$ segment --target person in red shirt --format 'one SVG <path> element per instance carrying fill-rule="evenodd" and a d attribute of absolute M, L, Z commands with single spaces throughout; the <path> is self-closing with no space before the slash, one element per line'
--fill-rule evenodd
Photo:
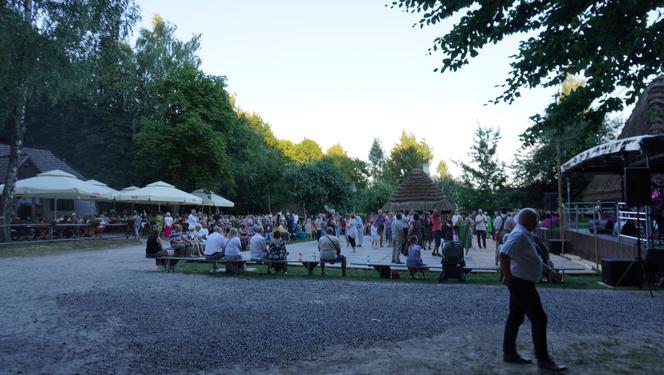
<path fill-rule="evenodd" d="M 432 231 L 435 242 L 433 251 L 431 256 L 442 256 L 439 250 L 441 245 L 442 229 L 442 220 L 440 211 L 436 208 L 431 216 L 432 226 Z"/>

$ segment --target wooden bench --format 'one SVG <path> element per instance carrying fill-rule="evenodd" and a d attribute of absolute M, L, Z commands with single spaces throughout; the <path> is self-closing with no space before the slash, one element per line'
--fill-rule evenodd
<path fill-rule="evenodd" d="M 265 259 L 261 260 L 243 259 L 228 261 L 222 258 L 215 260 L 202 257 L 190 257 L 168 256 L 154 258 L 166 262 L 166 272 L 174 272 L 174 264 L 172 267 L 170 261 L 177 261 L 175 262 L 184 261 L 191 263 L 207 263 L 212 265 L 212 271 L 218 269 L 218 264 L 226 264 L 225 272 L 229 274 L 238 274 L 242 272 L 244 266 L 247 265 L 266 264 L 266 265 L 278 263 L 286 264 L 293 263 L 286 260 L 269 260 Z M 269 274 L 270 270 L 268 266 L 267 273 Z"/>
<path fill-rule="evenodd" d="M 325 276 L 325 264 L 334 264 L 338 263 L 340 264 L 343 262 L 336 260 L 326 260 L 317 259 L 313 260 L 301 260 L 297 262 L 302 264 L 308 272 L 308 276 L 313 276 L 313 271 L 320 263 L 321 269 L 321 274 Z"/>
<path fill-rule="evenodd" d="M 228 261 L 223 259 L 208 259 L 204 257 L 192 257 L 170 256 L 161 256 L 154 259 L 165 261 L 166 265 L 166 272 L 174 272 L 175 265 L 180 261 L 185 261 L 191 263 L 205 263 L 212 264 L 212 270 L 216 270 L 218 268 L 218 264 L 226 264 L 225 272 L 229 274 L 239 274 L 243 269 L 246 264 L 256 264 L 252 261 L 247 259 L 240 259 Z"/>
<path fill-rule="evenodd" d="M 392 271 L 408 272 L 410 277 L 414 278 L 417 273 L 421 273 L 423 278 L 426 276 L 426 272 L 429 271 L 433 272 L 442 271 L 442 268 L 437 266 L 433 267 L 428 265 L 413 267 L 409 267 L 405 264 L 401 263 L 352 263 L 355 265 L 371 267 L 375 269 L 379 274 L 381 278 L 392 278 Z"/>

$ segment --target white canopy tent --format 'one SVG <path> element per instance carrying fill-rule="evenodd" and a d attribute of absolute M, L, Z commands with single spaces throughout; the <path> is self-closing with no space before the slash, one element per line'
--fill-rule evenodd
<path fill-rule="evenodd" d="M 152 204 L 171 203 L 183 204 L 200 205 L 203 199 L 185 192 L 176 188 L 172 185 L 161 181 L 157 181 L 146 186 L 135 190 L 124 190 L 119 192 L 117 200 L 122 201 L 136 203 Z"/>
<path fill-rule="evenodd" d="M 20 196 L 56 199 L 89 199 L 93 200 L 108 199 L 112 199 L 112 196 L 102 191 L 100 187 L 78 179 L 74 175 L 58 170 L 53 170 L 38 174 L 37 176 L 16 181 L 15 195 Z M 0 185 L 0 189 L 4 189 L 4 185 Z"/>
<path fill-rule="evenodd" d="M 121 192 L 124 192 L 137 190 L 140 188 L 136 186 L 131 185 L 133 186 L 129 186 L 122 189 Z"/>
<path fill-rule="evenodd" d="M 88 182 L 77 179 L 74 175 L 58 170 L 53 170 L 38 174 L 37 176 L 16 181 L 15 195 L 21 197 L 28 197 L 54 199 L 55 205 L 54 216 L 57 217 L 57 199 L 104 200 L 113 200 L 112 196 L 99 187 Z M 4 189 L 4 185 L 0 185 L 0 189 Z"/>
<path fill-rule="evenodd" d="M 234 203 L 231 201 L 213 192 L 206 193 L 204 189 L 199 189 L 192 192 L 191 194 L 198 197 L 202 199 L 202 205 L 206 206 L 225 207 L 234 207 Z"/>

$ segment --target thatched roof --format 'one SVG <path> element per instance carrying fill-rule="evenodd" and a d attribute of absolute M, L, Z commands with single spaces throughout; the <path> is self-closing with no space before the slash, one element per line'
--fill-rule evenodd
<path fill-rule="evenodd" d="M 455 208 L 447 199 L 444 193 L 422 169 L 417 168 L 412 170 L 408 177 L 401 183 L 393 193 L 388 202 L 384 205 L 383 210 L 388 211 L 406 211 L 410 210 L 423 211 L 430 211 L 434 209 L 438 209 L 442 211 L 451 211 Z"/>
<path fill-rule="evenodd" d="M 664 76 L 655 79 L 648 86 L 637 102 L 633 111 L 622 130 L 619 139 L 648 134 L 660 134 L 664 133 Z M 594 176 L 591 182 L 584 191 L 584 201 L 594 201 L 598 200 L 609 201 L 618 201 L 623 199 L 622 184 L 622 180 L 620 176 L 602 176 Z"/>

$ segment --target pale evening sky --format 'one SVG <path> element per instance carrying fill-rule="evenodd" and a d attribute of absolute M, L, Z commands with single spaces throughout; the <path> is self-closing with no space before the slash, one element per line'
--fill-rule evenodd
<path fill-rule="evenodd" d="M 432 171 L 441 159 L 446 161 L 453 173 L 458 175 L 459 169 L 451 161 L 469 159 L 467 154 L 477 123 L 499 127 L 502 133 L 499 149 L 500 160 L 510 163 L 519 147 L 518 135 L 529 126 L 529 116 L 543 111 L 556 89 L 529 90 L 514 104 L 484 105 L 501 91 L 494 85 L 503 83 L 508 71 L 509 56 L 515 53 L 518 39 L 513 38 L 487 48 L 463 70 L 443 74 L 432 72 L 440 63 L 440 55 L 428 56 L 427 51 L 436 36 L 442 35 L 448 25 L 422 29 L 410 27 L 419 17 L 385 7 L 389 0 L 372 0 L 306 1 L 302 0 L 258 1 L 201 0 L 193 1 L 161 0 L 138 0 L 144 18 L 138 27 L 149 27 L 155 12 L 177 26 L 177 37 L 188 40 L 193 34 L 202 33 L 201 51 L 202 68 L 206 73 L 227 76 L 228 91 L 237 96 L 237 103 L 243 110 L 257 113 L 269 123 L 277 136 L 297 142 L 306 137 L 316 140 L 324 150 L 336 143 L 341 143 L 351 156 L 366 160 L 373 137 L 379 137 L 387 154 L 404 128 L 427 141 L 433 148 Z"/>

